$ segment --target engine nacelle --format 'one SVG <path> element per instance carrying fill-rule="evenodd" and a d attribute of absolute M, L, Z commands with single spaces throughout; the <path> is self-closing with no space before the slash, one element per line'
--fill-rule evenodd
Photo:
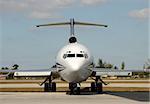
<path fill-rule="evenodd" d="M 69 39 L 69 43 L 73 43 L 77 42 L 77 41 L 76 37 L 70 37 Z"/>

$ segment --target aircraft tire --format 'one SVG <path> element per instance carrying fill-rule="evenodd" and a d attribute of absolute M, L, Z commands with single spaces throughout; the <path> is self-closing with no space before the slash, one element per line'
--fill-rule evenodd
<path fill-rule="evenodd" d="M 52 92 L 56 92 L 56 83 L 54 82 L 52 82 Z"/>
<path fill-rule="evenodd" d="M 77 83 L 69 83 L 70 94 L 73 95 L 79 95 L 80 93 L 80 87 L 77 87 Z"/>
<path fill-rule="evenodd" d="M 79 95 L 80 93 L 80 87 L 76 87 L 78 88 L 75 88 L 74 93 L 75 95 Z"/>
<path fill-rule="evenodd" d="M 95 92 L 96 90 L 96 86 L 95 82 L 92 82 L 91 85 L 91 92 Z"/>
<path fill-rule="evenodd" d="M 99 92 L 100 94 L 103 90 L 103 87 L 102 82 L 101 84 L 100 82 L 96 84 L 98 94 Z"/>
<path fill-rule="evenodd" d="M 49 87 L 50 87 L 49 83 L 45 83 L 44 86 L 44 92 L 49 92 L 50 91 Z"/>

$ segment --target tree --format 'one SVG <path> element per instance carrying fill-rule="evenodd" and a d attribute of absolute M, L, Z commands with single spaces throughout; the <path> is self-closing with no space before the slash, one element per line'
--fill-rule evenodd
<path fill-rule="evenodd" d="M 8 70 L 10 68 L 6 67 L 2 67 L 1 70 Z M 0 74 L 4 74 L 8 72 L 0 72 Z"/>
<path fill-rule="evenodd" d="M 14 79 L 14 72 L 13 72 L 9 74 L 6 78 L 7 79 Z M 11 69 L 12 70 L 17 70 L 19 66 L 18 64 L 14 64 Z"/>
<path fill-rule="evenodd" d="M 145 66 L 145 69 L 150 69 L 150 59 L 148 59 L 144 66 Z"/>
<path fill-rule="evenodd" d="M 109 63 L 106 63 L 104 66 L 104 67 L 109 69 L 113 68 L 113 65 Z"/>
<path fill-rule="evenodd" d="M 102 59 L 98 59 L 98 67 L 100 68 L 104 68 L 104 65 Z"/>
<path fill-rule="evenodd" d="M 6 67 L 3 69 L 7 70 L 10 68 Z"/>
<path fill-rule="evenodd" d="M 9 68 L 7 67 L 2 67 L 1 70 L 9 70 Z"/>
<path fill-rule="evenodd" d="M 125 62 L 122 62 L 121 67 L 122 70 L 124 70 L 125 66 Z"/>
<path fill-rule="evenodd" d="M 118 69 L 118 67 L 116 66 L 114 66 L 114 69 Z"/>
<path fill-rule="evenodd" d="M 102 68 L 111 69 L 113 66 L 114 65 L 106 62 L 103 62 L 102 59 L 98 59 L 98 63 L 96 67 L 98 68 Z"/>
<path fill-rule="evenodd" d="M 12 66 L 13 70 L 17 70 L 19 66 L 18 64 L 15 64 Z"/>
<path fill-rule="evenodd" d="M 12 70 L 17 70 L 19 66 L 18 64 L 15 64 L 12 66 Z M 8 76 L 8 79 L 14 79 L 14 73 L 10 73 Z"/>

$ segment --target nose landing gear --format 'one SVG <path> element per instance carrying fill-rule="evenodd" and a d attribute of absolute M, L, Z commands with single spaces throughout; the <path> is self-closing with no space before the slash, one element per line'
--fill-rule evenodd
<path fill-rule="evenodd" d="M 70 95 L 79 95 L 80 93 L 80 84 L 78 83 L 69 83 Z"/>

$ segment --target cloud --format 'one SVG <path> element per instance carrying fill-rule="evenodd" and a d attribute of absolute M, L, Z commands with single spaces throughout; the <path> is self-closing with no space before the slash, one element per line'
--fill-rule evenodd
<path fill-rule="evenodd" d="M 36 18 L 48 18 L 55 17 L 59 11 L 60 10 L 61 10 L 65 8 L 69 7 L 73 4 L 74 0 L 0 0 L 0 11 L 3 12 L 19 12 L 23 14 L 23 13 L 27 13 L 29 17 Z"/>
<path fill-rule="evenodd" d="M 129 16 L 134 18 L 141 19 L 146 19 L 150 18 L 150 8 L 143 8 L 145 9 L 131 11 L 129 14 Z"/>
<path fill-rule="evenodd" d="M 42 19 L 55 18 L 62 18 L 62 16 L 59 16 L 61 15 L 54 13 L 56 12 L 44 12 L 36 11 L 32 11 L 29 15 L 30 18 Z"/>
<path fill-rule="evenodd" d="M 105 3 L 107 0 L 80 0 L 81 2 L 81 4 L 86 5 L 96 5 Z"/>
<path fill-rule="evenodd" d="M 70 7 L 74 6 L 78 7 L 78 5 L 84 5 L 84 6 L 86 5 L 91 6 L 104 3 L 107 1 L 105 0 L 0 0 L 0 14 L 1 12 L 6 13 L 10 13 L 17 12 L 21 14 L 25 14 L 28 16 L 26 17 L 34 18 L 43 19 L 48 18 L 63 17 L 61 16 L 60 15 L 60 11 L 65 9 L 68 8 L 72 8 Z"/>
<path fill-rule="evenodd" d="M 26 9 L 24 8 L 28 8 L 27 7 L 26 3 L 22 2 L 17 2 L 14 0 L 0 0 L 0 10 L 3 11 L 20 11 Z"/>

